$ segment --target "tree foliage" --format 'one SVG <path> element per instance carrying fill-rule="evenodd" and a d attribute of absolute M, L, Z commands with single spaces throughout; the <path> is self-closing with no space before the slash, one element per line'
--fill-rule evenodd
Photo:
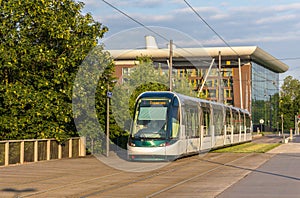
<path fill-rule="evenodd" d="M 148 91 L 168 91 L 168 79 L 167 75 L 163 74 L 160 68 L 156 69 L 153 64 L 153 63 L 149 57 L 142 57 L 144 56 L 136 58 L 139 62 L 139 64 L 135 66 L 137 67 L 131 68 L 131 73 L 127 76 L 123 76 L 123 83 L 117 84 L 114 89 L 114 95 L 112 99 L 112 104 L 113 116 L 120 127 L 124 128 L 125 123 L 127 123 L 132 118 L 134 109 L 134 105 L 137 97 L 143 92 Z"/>
<path fill-rule="evenodd" d="M 81 10 L 85 4 L 69 0 L 8 0 L 6 1 L 0 1 L 1 12 L 0 13 L 1 20 L 0 27 L 0 135 L 1 139 L 46 138 L 55 138 L 60 140 L 77 134 L 72 116 L 72 88 L 74 79 L 79 66 L 91 49 L 96 46 L 98 37 L 99 39 L 108 29 L 94 20 L 90 14 L 82 15 Z"/>
<path fill-rule="evenodd" d="M 300 81 L 296 79 L 295 79 L 291 76 L 289 76 L 284 79 L 284 83 L 281 87 L 280 98 L 280 113 L 283 114 L 284 120 L 284 128 L 287 129 L 294 128 L 295 124 L 294 123 L 295 115 L 298 115 L 300 112 Z"/>
<path fill-rule="evenodd" d="M 99 45 L 90 52 L 80 66 L 75 79 L 73 89 L 73 96 L 72 100 L 73 104 L 73 111 L 74 119 L 79 135 L 87 137 L 87 145 L 88 149 L 95 153 L 103 150 L 102 148 L 105 137 L 107 105 L 107 96 L 108 88 L 113 86 L 114 75 L 113 77 L 114 69 L 114 65 L 109 53 L 103 50 L 103 46 Z M 113 124 L 113 119 L 109 122 Z M 113 135 L 114 133 L 109 134 Z"/>

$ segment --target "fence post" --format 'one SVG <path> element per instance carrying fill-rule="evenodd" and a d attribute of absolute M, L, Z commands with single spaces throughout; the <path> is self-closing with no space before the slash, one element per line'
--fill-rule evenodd
<path fill-rule="evenodd" d="M 24 162 L 24 141 L 21 141 L 20 144 L 20 164 L 23 164 Z"/>
<path fill-rule="evenodd" d="M 72 138 L 70 138 L 69 141 L 69 158 L 72 158 Z"/>
<path fill-rule="evenodd" d="M 25 157 L 25 142 L 30 142 L 31 146 L 33 142 L 33 162 L 38 162 L 39 160 L 39 145 L 39 141 L 46 141 L 46 160 L 51 160 L 51 152 L 53 152 L 51 148 L 51 139 L 36 139 L 34 140 L 12 140 L 2 141 L 2 144 L 4 144 L 4 151 L 3 155 L 4 159 L 3 164 L 5 166 L 9 166 L 10 162 L 10 143 L 17 143 L 21 146 L 18 150 L 19 154 L 19 162 L 20 164 L 24 164 L 26 160 Z M 86 138 L 81 136 L 78 140 L 78 147 L 74 149 L 73 146 L 74 141 L 73 143 L 74 138 L 69 139 L 68 145 L 69 147 L 68 154 L 69 158 L 70 158 L 74 157 L 73 153 L 75 152 L 77 157 L 77 148 L 78 150 L 78 157 L 82 157 L 86 156 Z M 58 143 L 58 159 L 62 159 L 63 155 L 63 149 L 62 145 Z M 30 153 L 32 152 L 31 149 L 32 147 L 30 146 Z M 77 142 L 77 138 L 75 138 L 76 140 L 76 144 Z M 44 149 L 44 145 L 43 143 L 43 147 Z M 55 148 L 54 151 L 56 150 Z"/>
<path fill-rule="evenodd" d="M 7 166 L 9 165 L 9 141 L 8 141 L 6 142 L 5 143 L 5 161 L 4 165 Z"/>
<path fill-rule="evenodd" d="M 60 143 L 58 145 L 58 159 L 61 159 L 62 157 L 62 147 Z"/>
<path fill-rule="evenodd" d="M 79 143 L 79 156 L 86 156 L 86 138 L 82 136 L 81 138 L 80 136 Z"/>
<path fill-rule="evenodd" d="M 35 140 L 34 143 L 34 162 L 37 162 L 38 160 L 38 140 Z"/>
<path fill-rule="evenodd" d="M 47 160 L 50 160 L 51 152 L 51 141 L 49 138 L 47 141 Z"/>

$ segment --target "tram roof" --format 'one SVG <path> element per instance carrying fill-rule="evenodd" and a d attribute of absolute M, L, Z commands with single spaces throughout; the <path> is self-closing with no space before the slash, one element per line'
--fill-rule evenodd
<path fill-rule="evenodd" d="M 242 62 L 248 62 L 252 61 L 270 70 L 278 73 L 282 73 L 288 70 L 288 65 L 287 65 L 268 53 L 257 46 L 239 46 L 235 47 L 214 47 L 192 48 L 173 48 L 173 63 L 176 63 L 176 61 L 189 60 L 195 60 L 203 58 L 213 58 L 218 59 L 220 53 L 222 60 L 235 60 L 237 61 L 239 57 Z M 161 60 L 165 60 L 169 58 L 169 54 L 170 52 L 169 48 L 145 48 L 147 49 L 109 50 L 108 51 L 116 61 L 134 60 L 139 56 L 149 56 L 153 59 Z"/>
<path fill-rule="evenodd" d="M 166 91 L 148 91 L 141 93 L 138 98 L 143 97 L 154 97 L 152 96 L 161 97 L 169 97 L 167 98 L 174 97 L 178 97 L 180 101 L 182 104 L 186 104 L 188 102 L 193 102 L 201 104 L 201 106 L 203 106 L 207 107 L 210 105 L 214 105 L 215 107 L 222 108 L 229 108 L 236 111 L 240 111 L 244 113 L 250 113 L 246 110 L 231 106 L 228 106 L 224 104 L 211 101 L 203 99 L 197 98 L 190 96 L 184 95 L 176 92 Z"/>

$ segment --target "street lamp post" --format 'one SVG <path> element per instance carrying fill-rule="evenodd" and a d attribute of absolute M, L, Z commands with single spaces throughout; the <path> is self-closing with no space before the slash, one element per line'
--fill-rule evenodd
<path fill-rule="evenodd" d="M 110 142 L 109 135 L 110 133 L 109 118 L 110 120 L 109 115 L 110 103 L 110 99 L 112 96 L 112 92 L 109 91 L 110 87 L 108 82 L 107 87 L 107 92 L 106 109 L 106 157 L 109 157 L 109 153 L 110 147 L 109 149 L 110 144 L 109 140 Z M 114 82 L 116 81 L 111 81 Z"/>

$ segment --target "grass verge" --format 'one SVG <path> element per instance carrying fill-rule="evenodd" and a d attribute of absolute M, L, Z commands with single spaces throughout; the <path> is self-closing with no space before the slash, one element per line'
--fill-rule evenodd
<path fill-rule="evenodd" d="M 264 153 L 275 148 L 276 147 L 280 145 L 280 143 L 256 143 L 248 142 L 250 143 L 245 143 L 237 145 L 224 148 L 217 149 L 212 151 L 213 152 L 224 153 L 228 152 L 229 153 Z"/>

